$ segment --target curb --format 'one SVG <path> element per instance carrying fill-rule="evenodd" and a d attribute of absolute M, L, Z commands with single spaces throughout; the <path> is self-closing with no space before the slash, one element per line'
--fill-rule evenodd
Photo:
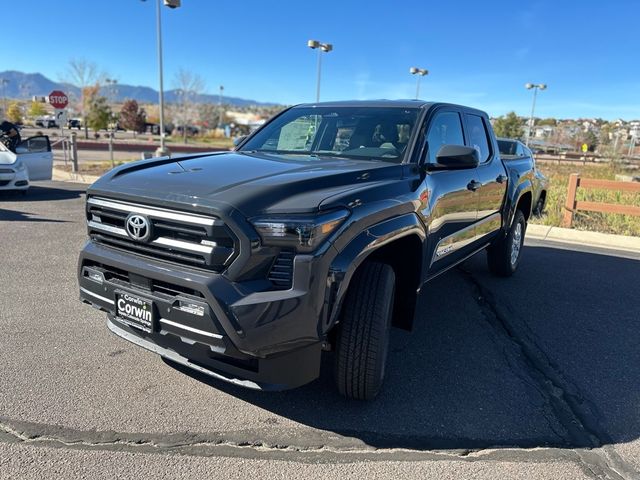
<path fill-rule="evenodd" d="M 584 245 L 594 247 L 609 249 L 622 250 L 636 253 L 640 253 L 640 237 L 609 234 L 597 232 L 577 230 L 545 225 L 529 224 L 527 227 L 527 236 L 532 239 L 543 240 L 576 245 Z"/>
<path fill-rule="evenodd" d="M 54 167 L 52 170 L 52 180 L 59 181 L 63 181 L 77 183 L 91 184 L 95 182 L 100 176 L 88 175 L 84 175 L 77 173 L 70 172 L 60 169 Z"/>

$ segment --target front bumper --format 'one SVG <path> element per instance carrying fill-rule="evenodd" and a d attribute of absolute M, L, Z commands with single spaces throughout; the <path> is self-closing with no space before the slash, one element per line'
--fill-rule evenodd
<path fill-rule="evenodd" d="M 81 300 L 107 313 L 109 328 L 119 336 L 176 362 L 214 377 L 249 388 L 277 390 L 296 387 L 312 381 L 319 375 L 322 337 L 318 324 L 323 304 L 322 299 L 312 291 L 311 273 L 319 260 L 311 256 L 297 256 L 294 262 L 293 286 L 290 290 L 268 291 L 258 282 L 232 282 L 222 275 L 173 265 L 140 257 L 88 241 L 80 256 L 78 274 Z M 152 332 L 145 332 L 123 322 L 115 316 L 115 292 L 127 292 L 153 301 L 158 321 Z"/>
<path fill-rule="evenodd" d="M 2 165 L 0 165 L 0 190 L 24 190 L 29 188 L 29 180 L 27 170 L 18 171 L 13 168 Z"/>

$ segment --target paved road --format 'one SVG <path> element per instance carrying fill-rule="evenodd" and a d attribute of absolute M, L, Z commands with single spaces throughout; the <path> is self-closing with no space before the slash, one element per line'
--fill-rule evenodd
<path fill-rule="evenodd" d="M 50 182 L 34 188 L 27 196 L 0 194 L 0 299 L 0 478 L 131 478 L 148 477 L 193 478 L 200 474 L 222 478 L 268 477 L 273 478 L 347 477 L 360 478 L 640 478 L 640 288 L 640 256 L 585 248 L 581 252 L 532 241 L 526 248 L 518 274 L 509 281 L 488 275 L 482 255 L 436 279 L 421 296 L 415 332 L 393 331 L 387 383 L 378 401 L 368 403 L 348 402 L 337 395 L 332 385 L 329 353 L 320 379 L 298 390 L 273 394 L 248 391 L 183 371 L 107 332 L 104 315 L 79 302 L 75 274 L 77 254 L 85 239 L 82 186 Z"/>

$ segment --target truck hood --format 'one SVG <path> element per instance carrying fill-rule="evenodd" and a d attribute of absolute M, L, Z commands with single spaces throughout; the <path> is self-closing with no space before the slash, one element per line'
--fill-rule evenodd
<path fill-rule="evenodd" d="M 143 201 L 147 199 L 153 204 L 189 204 L 191 208 L 208 207 L 224 210 L 237 209 L 246 217 L 267 213 L 291 213 L 316 211 L 326 198 L 341 198 L 340 194 L 352 189 L 360 191 L 365 187 L 401 180 L 403 169 L 401 165 L 375 161 L 342 159 L 304 155 L 276 155 L 260 153 L 225 152 L 224 153 L 146 160 L 124 165 L 109 172 L 92 185 L 88 193 L 118 198 Z M 328 209 L 336 205 L 330 204 L 321 206 Z"/>

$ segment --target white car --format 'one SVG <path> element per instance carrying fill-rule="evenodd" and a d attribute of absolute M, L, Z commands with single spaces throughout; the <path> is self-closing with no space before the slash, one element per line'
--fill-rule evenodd
<path fill-rule="evenodd" d="M 22 141 L 16 148 L 16 153 L 11 152 L 0 141 L 0 191 L 7 190 L 20 190 L 26 192 L 30 186 L 30 182 L 42 180 L 51 180 L 52 176 L 53 156 L 50 143 L 48 136 L 41 135 L 28 138 Z"/>

